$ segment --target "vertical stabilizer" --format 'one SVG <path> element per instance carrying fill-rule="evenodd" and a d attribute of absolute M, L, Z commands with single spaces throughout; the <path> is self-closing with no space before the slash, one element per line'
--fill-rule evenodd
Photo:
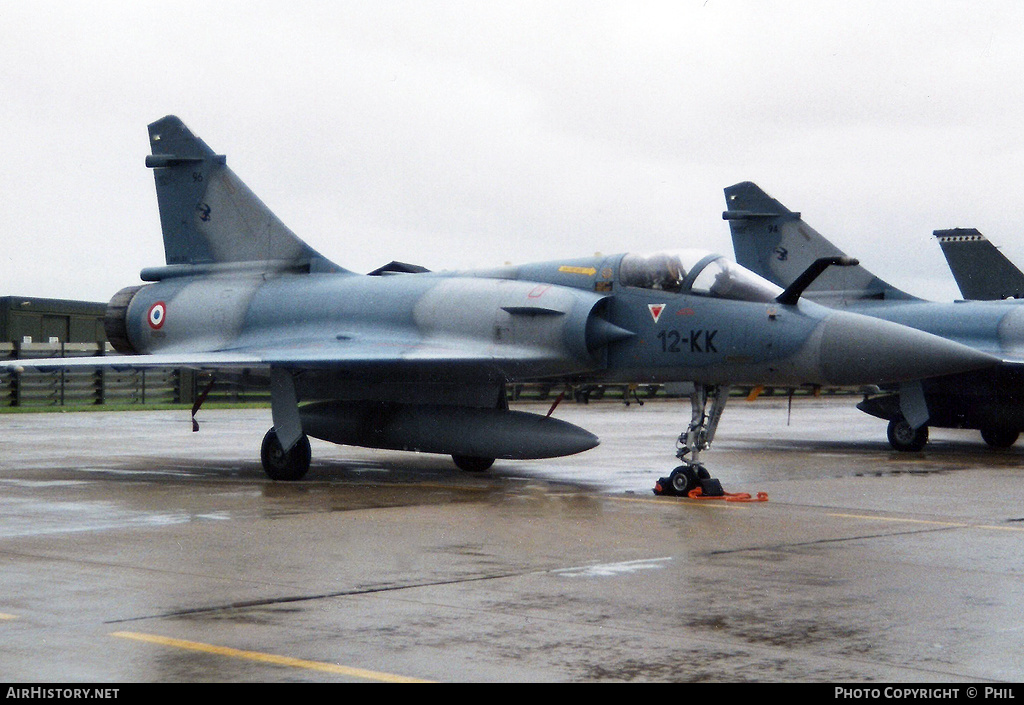
<path fill-rule="evenodd" d="M 727 208 L 722 217 L 729 222 L 736 259 L 738 263 L 782 287 L 789 287 L 816 259 L 843 257 L 847 255 L 803 221 L 800 213 L 791 211 L 751 182 L 744 182 L 725 188 Z M 880 279 L 860 265 L 826 269 L 806 290 L 805 296 L 824 303 L 878 299 L 909 299 L 913 297 Z"/>
<path fill-rule="evenodd" d="M 1024 298 L 1024 274 L 974 227 L 934 231 L 951 271 L 964 298 L 970 300 L 998 300 L 1012 298 Z"/>
<path fill-rule="evenodd" d="M 216 154 L 175 116 L 168 116 L 149 125 L 152 156 L 146 158 L 146 165 L 154 170 L 167 265 L 197 265 L 274 263 L 275 267 L 313 271 L 344 271 L 320 255 L 299 238 L 227 167 L 225 156 Z"/>

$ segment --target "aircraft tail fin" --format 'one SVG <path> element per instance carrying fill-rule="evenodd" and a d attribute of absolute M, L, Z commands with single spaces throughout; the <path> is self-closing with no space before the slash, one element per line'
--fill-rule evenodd
<path fill-rule="evenodd" d="M 964 298 L 971 300 L 997 300 L 1011 298 L 1024 298 L 1024 274 L 1001 252 L 977 230 L 972 227 L 934 231 L 951 271 Z"/>
<path fill-rule="evenodd" d="M 152 154 L 146 160 L 146 165 L 154 170 L 167 265 L 171 268 L 234 266 L 270 264 L 277 268 L 305 271 L 345 271 L 324 258 L 294 234 L 226 165 L 226 157 L 215 153 L 176 116 L 168 116 L 148 125 Z"/>
<path fill-rule="evenodd" d="M 825 258 L 848 257 L 845 253 L 803 221 L 799 212 L 793 212 L 751 182 L 744 182 L 725 188 L 727 208 L 722 217 L 729 222 L 736 262 L 784 288 L 789 287 L 816 259 Z M 870 299 L 911 299 L 915 298 L 880 279 L 860 265 L 828 269 L 811 284 L 804 295 L 808 298 L 824 303 Z"/>

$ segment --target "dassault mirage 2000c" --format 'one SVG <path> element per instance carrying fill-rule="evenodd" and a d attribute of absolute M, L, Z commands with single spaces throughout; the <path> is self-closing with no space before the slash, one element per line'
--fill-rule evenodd
<path fill-rule="evenodd" d="M 273 425 L 261 446 L 262 467 L 273 480 L 297 480 L 305 475 L 310 464 L 309 436 L 341 444 L 452 455 L 459 468 L 483 471 L 496 460 L 559 457 L 593 448 L 599 440 L 586 430 L 551 417 L 509 409 L 504 389 L 509 382 L 544 380 L 568 384 L 694 382 L 690 422 L 676 444 L 681 462 L 670 477 L 670 489 L 679 492 L 715 484 L 698 460 L 712 439 L 731 384 L 842 385 L 905 381 L 984 367 L 997 361 L 989 355 L 945 339 L 892 323 L 825 308 L 800 298 L 801 291 L 828 262 L 817 263 L 799 283 L 784 291 L 721 256 L 693 250 L 591 257 L 470 272 L 437 273 L 411 266 L 389 266 L 365 276 L 336 266 L 299 239 L 234 175 L 225 162 L 177 118 L 170 115 L 148 126 L 152 152 L 145 162 L 154 170 L 167 265 L 142 270 L 144 284 L 125 288 L 110 300 L 105 322 L 109 340 L 122 357 L 20 361 L 23 366 L 188 367 L 270 387 Z"/>
<path fill-rule="evenodd" d="M 1002 359 L 1000 365 L 990 368 L 882 386 L 882 393 L 865 398 L 857 407 L 866 413 L 889 421 L 887 438 L 894 449 L 919 452 L 928 442 L 928 427 L 979 429 L 984 440 L 993 447 L 1011 446 L 1024 428 L 1024 305 L 1019 301 L 968 301 L 941 302 L 919 299 L 878 278 L 860 265 L 844 269 L 827 271 L 806 289 L 806 296 L 829 306 L 894 322 L 945 337 Z M 841 250 L 803 221 L 800 213 L 793 212 L 749 181 L 725 188 L 727 209 L 722 215 L 729 223 L 737 261 L 782 287 L 799 278 L 807 264 L 823 257 L 846 257 Z"/>

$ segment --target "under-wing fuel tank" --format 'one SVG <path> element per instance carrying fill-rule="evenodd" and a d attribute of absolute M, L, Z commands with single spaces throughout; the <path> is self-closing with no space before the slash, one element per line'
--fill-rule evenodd
<path fill-rule="evenodd" d="M 533 459 L 565 456 L 591 449 L 600 443 L 596 435 L 567 422 L 546 416 L 513 410 L 437 405 L 418 405 L 364 401 L 354 402 L 331 401 L 314 403 L 300 407 L 301 426 L 307 435 L 334 443 L 366 447 L 438 453 L 480 458 Z"/>

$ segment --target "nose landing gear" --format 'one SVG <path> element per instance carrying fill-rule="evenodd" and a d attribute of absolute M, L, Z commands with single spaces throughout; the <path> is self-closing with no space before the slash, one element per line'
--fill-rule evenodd
<path fill-rule="evenodd" d="M 688 427 L 678 438 L 676 444 L 676 456 L 682 463 L 666 478 L 660 478 L 654 487 L 654 493 L 660 495 L 687 496 L 692 490 L 700 488 L 702 496 L 724 496 L 720 480 L 712 477 L 699 459 L 700 453 L 710 447 L 731 389 L 724 385 L 713 385 L 695 384 L 694 392 L 690 395 L 691 409 L 691 419 Z"/>

